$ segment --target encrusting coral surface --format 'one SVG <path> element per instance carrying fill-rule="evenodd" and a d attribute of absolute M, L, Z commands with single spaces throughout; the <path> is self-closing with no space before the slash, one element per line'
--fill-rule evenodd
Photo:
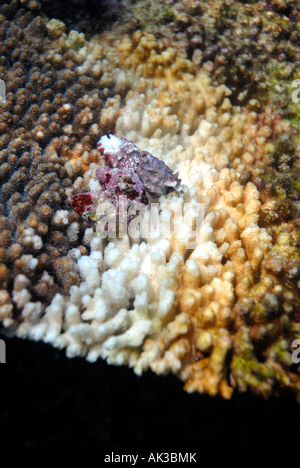
<path fill-rule="evenodd" d="M 66 350 L 67 357 L 84 356 L 91 362 L 103 357 L 110 364 L 128 364 L 139 375 L 149 369 L 158 374 L 174 373 L 185 382 L 185 390 L 230 398 L 234 388 L 244 391 L 248 389 L 266 396 L 288 388 L 300 395 L 299 367 L 292 359 L 293 341 L 300 337 L 300 318 L 296 292 L 299 276 L 296 188 L 293 172 L 284 183 L 278 175 L 285 151 L 293 161 L 297 140 L 284 145 L 281 140 L 293 133 L 291 125 L 269 100 L 263 108 L 255 95 L 241 108 L 226 83 L 218 84 L 209 62 L 201 65 L 194 50 L 192 60 L 187 57 L 182 32 L 177 43 L 138 28 L 130 34 L 122 32 L 122 25 L 87 39 L 83 33 L 66 29 L 64 22 L 39 15 L 40 2 L 13 2 L 2 7 L 0 19 L 0 76 L 6 83 L 6 102 L 1 104 L 0 127 L 1 228 L 0 239 L 0 317 L 3 333 L 45 342 Z M 165 178 L 142 179 L 135 164 L 130 187 L 142 199 L 147 191 L 160 202 L 162 218 L 169 220 L 179 205 L 201 206 L 201 221 L 196 236 L 192 228 L 200 214 L 194 215 L 192 225 L 184 220 L 166 237 L 150 232 L 149 236 L 102 237 L 97 231 L 95 220 L 83 216 L 87 201 L 79 194 L 115 194 L 119 181 L 109 186 L 110 168 L 119 176 L 120 168 L 107 160 L 105 148 L 109 141 L 127 141 L 133 141 L 132 147 L 158 159 L 149 159 L 156 172 L 165 171 Z M 160 190 L 167 185 L 178 188 L 181 190 Z M 191 2 L 182 2 L 190 15 Z M 108 133 L 116 136 L 116 140 L 108 140 Z M 279 180 L 271 187 L 274 174 Z"/>

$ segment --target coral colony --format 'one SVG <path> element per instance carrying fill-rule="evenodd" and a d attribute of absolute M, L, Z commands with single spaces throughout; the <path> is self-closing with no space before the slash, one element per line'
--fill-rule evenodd
<path fill-rule="evenodd" d="M 169 2 L 170 21 L 157 21 L 151 8 L 153 1 L 128 2 L 131 6 L 109 30 L 89 37 L 42 13 L 45 2 L 23 0 L 3 4 L 0 15 L 0 79 L 6 83 L 5 102 L 0 103 L 0 328 L 15 336 L 44 342 L 65 350 L 68 357 L 81 356 L 92 362 L 101 358 L 114 365 L 129 365 L 138 376 L 149 369 L 158 374 L 175 373 L 184 383 L 185 390 L 230 398 L 234 389 L 253 392 L 266 396 L 288 389 L 300 396 L 299 368 L 292 361 L 293 344 L 300 338 L 299 287 L 299 240 L 297 214 L 299 195 L 299 162 L 296 137 L 292 127 L 300 123 L 295 119 L 298 109 L 288 93 L 292 80 L 298 78 L 299 44 L 294 20 L 284 14 L 277 2 L 232 2 L 229 10 L 225 1 L 209 2 Z M 97 232 L 100 200 L 105 200 L 117 208 L 126 193 L 127 209 L 136 204 L 145 206 L 148 213 L 155 200 L 203 205 L 204 216 L 194 248 L 190 248 L 191 227 L 182 222 L 169 238 L 102 238 Z M 299 19 L 299 2 L 293 2 L 292 16 Z"/>
<path fill-rule="evenodd" d="M 97 168 L 96 175 L 101 187 L 101 191 L 81 193 L 71 196 L 71 203 L 73 207 L 78 213 L 86 216 L 94 220 L 99 220 L 98 214 L 100 205 L 105 206 L 105 201 L 110 201 L 117 212 L 126 211 L 126 221 L 130 221 L 131 217 L 127 212 L 134 204 L 136 209 L 142 209 L 141 204 L 148 205 L 149 200 L 158 198 L 162 195 L 175 191 L 180 191 L 180 180 L 177 173 L 175 174 L 165 163 L 146 151 L 140 151 L 134 143 L 124 138 L 120 138 L 113 135 L 105 135 L 98 141 L 98 148 L 99 152 L 103 157 L 104 165 Z M 120 200 L 125 201 L 125 206 L 121 206 Z"/>

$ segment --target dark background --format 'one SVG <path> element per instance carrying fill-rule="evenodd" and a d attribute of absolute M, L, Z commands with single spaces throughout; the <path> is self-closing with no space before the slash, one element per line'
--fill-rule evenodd
<path fill-rule="evenodd" d="M 225 447 L 233 451 L 236 446 L 247 448 L 262 446 L 266 449 L 291 448 L 300 441 L 300 407 L 295 400 L 295 396 L 286 394 L 266 400 L 248 393 L 234 395 L 231 401 L 195 394 L 190 395 L 183 392 L 183 383 L 174 376 L 159 377 L 150 372 L 141 377 L 135 376 L 132 370 L 125 367 L 108 366 L 103 360 L 91 365 L 82 358 L 67 359 L 63 351 L 58 351 L 47 345 L 14 338 L 6 339 L 7 363 L 0 366 L 1 379 L 0 390 L 1 439 L 2 447 L 35 448 L 52 447 L 95 447 L 127 453 L 129 449 L 165 450 L 198 450 Z"/>

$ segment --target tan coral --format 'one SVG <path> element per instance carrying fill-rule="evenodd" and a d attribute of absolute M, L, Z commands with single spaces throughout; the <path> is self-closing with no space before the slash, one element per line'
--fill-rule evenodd
<path fill-rule="evenodd" d="M 180 374 L 181 378 L 185 381 L 185 390 L 190 393 L 196 391 L 200 393 L 207 393 L 212 396 L 219 394 L 225 398 L 230 398 L 233 390 L 228 384 L 224 373 L 225 367 L 225 361 L 228 350 L 231 348 L 231 341 L 226 330 L 224 329 L 220 329 L 220 335 L 215 338 L 214 348 L 209 358 L 202 358 L 197 362 L 186 367 Z"/>

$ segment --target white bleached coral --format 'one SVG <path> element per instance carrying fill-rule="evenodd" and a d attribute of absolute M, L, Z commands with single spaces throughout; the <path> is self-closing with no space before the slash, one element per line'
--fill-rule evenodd
<path fill-rule="evenodd" d="M 167 272 L 168 265 L 172 265 L 172 257 L 167 264 L 165 256 L 158 257 L 154 255 L 155 261 L 153 267 L 153 254 L 158 250 L 156 246 L 148 246 L 144 243 L 130 247 L 129 239 L 123 239 L 107 245 L 102 262 L 102 255 L 100 251 L 92 250 L 89 256 L 82 256 L 77 260 L 78 270 L 82 280 L 80 287 L 72 286 L 68 298 L 58 294 L 53 299 L 51 303 L 46 309 L 42 319 L 36 324 L 31 321 L 29 314 L 25 313 L 23 322 L 18 329 L 18 335 L 41 339 L 59 347 L 66 347 L 68 356 L 88 353 L 87 358 L 93 360 L 100 356 L 109 358 L 111 362 L 117 363 L 120 359 L 116 350 L 120 350 L 122 355 L 124 348 L 130 347 L 133 351 L 127 351 L 127 362 L 136 362 L 135 348 L 140 348 L 146 336 L 152 335 L 154 331 L 162 327 L 165 319 L 174 303 L 174 291 L 169 287 L 175 283 L 173 278 L 176 274 L 175 268 L 170 268 L 170 281 L 166 282 L 165 273 L 161 273 L 162 279 L 151 283 L 148 276 L 142 272 L 146 264 L 154 269 L 164 268 Z M 15 286 L 14 298 L 22 306 L 23 292 L 28 283 L 18 292 L 22 286 L 19 278 Z M 101 248 L 96 234 L 90 239 L 91 245 Z M 100 253 L 98 258 L 94 253 Z M 105 272 L 101 270 L 107 268 Z"/>
<path fill-rule="evenodd" d="M 185 187 L 176 197 L 180 203 L 196 202 L 203 207 L 202 220 L 197 237 L 197 243 L 193 248 L 187 247 L 192 233 L 188 224 L 181 223 L 168 239 L 138 239 L 133 241 L 128 237 L 106 241 L 98 237 L 92 228 L 86 228 L 82 243 L 89 249 L 84 256 L 76 247 L 68 254 L 76 263 L 81 284 L 71 287 L 68 295 L 56 294 L 45 310 L 24 303 L 32 304 L 26 279 L 19 277 L 15 284 L 13 299 L 18 308 L 24 306 L 23 320 L 17 329 L 17 335 L 46 341 L 56 346 L 65 348 L 68 356 L 85 355 L 90 362 L 102 357 L 112 364 L 129 364 L 138 375 L 148 368 L 159 374 L 175 372 L 186 382 L 187 391 L 206 392 L 213 395 L 219 392 L 228 398 L 232 390 L 226 379 L 226 357 L 231 345 L 230 328 L 233 318 L 233 307 L 237 297 L 243 297 L 249 289 L 270 241 L 268 234 L 258 226 L 260 204 L 257 190 L 253 184 L 241 185 L 238 180 L 253 152 L 249 135 L 253 130 L 256 115 L 232 106 L 229 99 L 230 91 L 226 86 L 213 87 L 207 74 L 193 74 L 193 64 L 170 48 L 165 50 L 155 38 L 136 34 L 132 41 L 128 38 L 116 42 L 113 47 L 108 41 L 105 54 L 96 39 L 91 41 L 80 66 L 83 72 L 89 69 L 108 83 L 114 75 L 119 77 L 119 86 L 130 85 L 124 107 L 120 109 L 120 100 L 118 96 L 106 102 L 106 107 L 99 118 L 99 126 L 116 114 L 116 134 L 131 140 L 139 147 L 162 159 L 174 172 L 178 171 Z M 74 188 L 78 191 L 84 188 L 99 189 L 95 175 L 95 164 L 91 164 L 88 170 L 74 182 Z M 67 228 L 67 235 L 76 243 L 79 229 L 78 223 L 74 222 Z M 53 223 L 68 224 L 68 212 L 61 210 L 53 217 Z M 115 150 L 120 139 L 101 137 L 101 144 Z M 1 302 L 5 308 L 2 317 L 11 317 L 10 304 L 4 296 Z M 165 209 L 166 215 L 174 209 L 172 203 Z M 27 255 L 29 264 L 35 260 Z M 68 173 L 73 171 L 69 162 Z M 165 202 L 167 197 L 161 197 L 160 201 Z"/>

